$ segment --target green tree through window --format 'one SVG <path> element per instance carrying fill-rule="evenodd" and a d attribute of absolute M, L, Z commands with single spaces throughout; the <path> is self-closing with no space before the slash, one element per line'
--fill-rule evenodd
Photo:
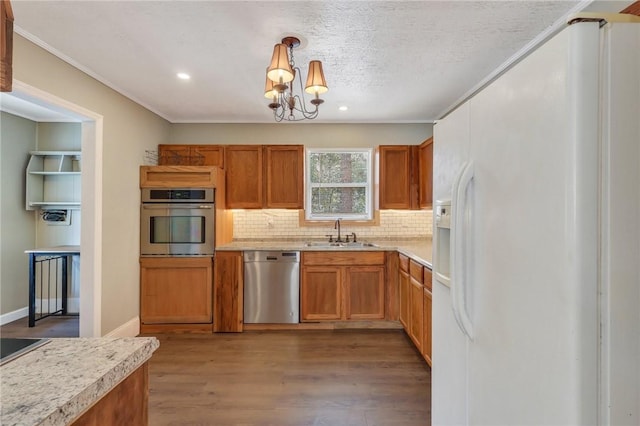
<path fill-rule="evenodd" d="M 371 159 L 372 155 L 371 149 L 333 150 L 308 149 L 307 154 L 307 208 L 306 214 L 308 219 L 316 220 L 320 219 L 333 220 L 337 218 L 350 219 L 372 219 L 372 213 L 372 181 Z"/>

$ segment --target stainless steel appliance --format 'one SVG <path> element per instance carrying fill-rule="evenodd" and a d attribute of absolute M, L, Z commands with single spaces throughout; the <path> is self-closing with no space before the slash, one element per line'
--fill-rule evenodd
<path fill-rule="evenodd" d="M 142 189 L 140 256 L 213 256 L 215 247 L 215 192 L 213 188 L 190 188 L 146 189 Z"/>
<path fill-rule="evenodd" d="M 299 323 L 299 279 L 300 267 L 299 263 L 300 253 L 296 251 L 244 251 L 244 323 Z"/>

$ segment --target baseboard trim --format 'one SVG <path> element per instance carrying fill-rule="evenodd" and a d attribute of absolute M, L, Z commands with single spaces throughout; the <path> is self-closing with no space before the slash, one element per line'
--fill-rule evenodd
<path fill-rule="evenodd" d="M 135 317 L 108 333 L 103 337 L 135 337 L 139 335 L 140 331 L 140 321 L 139 317 Z"/>
<path fill-rule="evenodd" d="M 28 316 L 28 307 L 24 307 L 17 310 L 0 315 L 0 325 L 4 325 L 25 317 Z"/>

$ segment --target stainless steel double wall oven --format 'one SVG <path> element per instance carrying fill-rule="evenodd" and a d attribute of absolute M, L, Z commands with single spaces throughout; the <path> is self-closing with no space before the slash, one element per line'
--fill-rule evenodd
<path fill-rule="evenodd" d="M 215 190 L 211 188 L 184 188 L 150 189 L 144 188 L 141 194 L 141 233 L 140 246 L 141 256 L 213 256 L 215 248 Z"/>

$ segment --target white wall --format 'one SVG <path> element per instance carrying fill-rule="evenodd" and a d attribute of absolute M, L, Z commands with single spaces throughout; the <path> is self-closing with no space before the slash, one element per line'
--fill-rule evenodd
<path fill-rule="evenodd" d="M 30 151 L 36 149 L 36 140 L 37 126 L 35 122 L 9 114 L 1 112 L 0 119 L 0 256 L 0 314 L 5 315 L 24 308 L 28 305 L 28 257 L 23 251 L 34 247 L 35 237 L 34 212 L 25 210 L 25 173 Z"/>
<path fill-rule="evenodd" d="M 94 153 L 95 159 L 102 169 L 102 186 L 96 192 L 97 196 L 101 195 L 97 205 L 101 205 L 101 244 L 98 251 L 103 254 L 98 260 L 101 280 L 100 293 L 95 298 L 100 300 L 101 312 L 99 333 L 104 335 L 139 316 L 139 204 L 140 200 L 139 183 L 139 166 L 143 161 L 145 149 L 152 149 L 165 140 L 169 130 L 168 122 L 54 56 L 15 33 L 14 38 L 13 75 L 14 79 L 103 116 L 102 150 Z M 87 153 L 83 145 L 83 164 L 92 164 L 86 157 Z M 89 250 L 93 252 L 92 247 L 82 247 L 82 251 Z"/>

